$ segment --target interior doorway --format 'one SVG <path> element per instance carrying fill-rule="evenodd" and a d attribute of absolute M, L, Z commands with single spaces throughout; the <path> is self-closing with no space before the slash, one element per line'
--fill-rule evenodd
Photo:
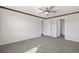
<path fill-rule="evenodd" d="M 59 19 L 61 20 L 57 20 L 56 23 L 56 36 L 59 37 L 63 37 L 64 39 L 65 35 L 65 20 L 63 19 Z"/>
<path fill-rule="evenodd" d="M 65 20 L 64 19 L 60 19 L 60 36 L 65 37 Z"/>

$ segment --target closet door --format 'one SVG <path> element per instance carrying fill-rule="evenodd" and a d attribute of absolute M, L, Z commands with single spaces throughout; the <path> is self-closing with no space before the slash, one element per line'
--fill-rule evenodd
<path fill-rule="evenodd" d="M 51 21 L 48 20 L 44 21 L 43 28 L 43 34 L 46 35 L 50 36 L 50 22 Z"/>

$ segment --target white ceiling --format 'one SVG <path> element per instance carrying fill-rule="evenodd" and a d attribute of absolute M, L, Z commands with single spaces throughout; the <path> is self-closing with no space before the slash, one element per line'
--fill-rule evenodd
<path fill-rule="evenodd" d="M 47 6 L 6 6 L 6 7 L 17 10 L 28 13 L 42 17 L 46 18 L 55 16 L 69 13 L 79 11 L 79 6 L 55 6 L 54 10 L 58 10 L 57 11 L 56 13 L 51 13 L 48 15 L 43 14 L 45 13 L 39 14 L 39 13 L 43 11 L 39 10 L 39 8 L 43 8 Z"/>

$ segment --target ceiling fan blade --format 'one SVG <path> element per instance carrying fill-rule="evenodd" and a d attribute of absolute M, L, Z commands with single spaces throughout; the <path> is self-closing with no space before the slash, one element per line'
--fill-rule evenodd
<path fill-rule="evenodd" d="M 40 8 L 39 7 L 40 10 L 44 11 L 46 10 L 44 10 Z"/>
<path fill-rule="evenodd" d="M 54 7 L 55 6 L 51 6 L 49 7 L 48 8 L 49 13 Z"/>
<path fill-rule="evenodd" d="M 46 12 L 40 12 L 42 13 L 38 13 L 41 14 Z"/>
<path fill-rule="evenodd" d="M 50 11 L 53 7 L 54 9 L 54 6 L 50 6 L 48 9 Z"/>
<path fill-rule="evenodd" d="M 46 7 L 46 11 L 48 12 L 48 7 Z"/>
<path fill-rule="evenodd" d="M 51 14 L 51 12 L 56 13 L 58 11 L 50 11 Z"/>

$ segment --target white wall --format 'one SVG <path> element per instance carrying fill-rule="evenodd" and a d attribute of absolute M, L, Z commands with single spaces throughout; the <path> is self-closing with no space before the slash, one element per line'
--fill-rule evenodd
<path fill-rule="evenodd" d="M 74 41 L 79 42 L 79 14 L 72 14 L 74 15 L 70 15 L 66 17 L 65 18 L 65 39 Z"/>
<path fill-rule="evenodd" d="M 22 14 L 7 10 L 3 9 L 0 8 L 0 45 L 6 44 L 14 42 L 28 39 L 37 37 L 41 36 L 41 19 L 27 15 Z"/>

